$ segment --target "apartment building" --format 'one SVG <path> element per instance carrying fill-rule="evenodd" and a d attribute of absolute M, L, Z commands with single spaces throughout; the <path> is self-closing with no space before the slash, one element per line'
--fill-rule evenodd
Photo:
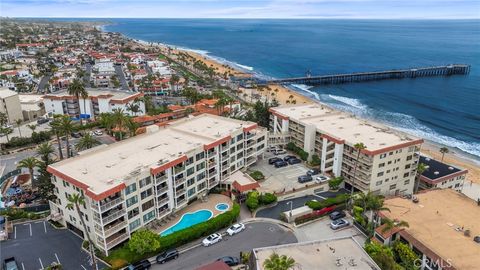
<path fill-rule="evenodd" d="M 480 264 L 480 224 L 479 220 L 480 214 L 480 202 L 476 202 L 465 195 L 450 189 L 435 189 L 421 192 L 415 195 L 417 200 L 398 197 L 388 199 L 384 201 L 384 206 L 390 210 L 380 212 L 380 217 L 389 219 L 393 221 L 398 220 L 408 222 L 409 227 L 395 227 L 385 232 L 383 224 L 376 229 L 373 240 L 386 245 L 391 245 L 393 241 L 397 240 L 409 245 L 419 258 L 414 264 L 422 270 L 434 270 L 477 269 Z"/>
<path fill-rule="evenodd" d="M 98 247 L 106 253 L 111 249 L 129 239 L 131 233 L 156 219 L 162 219 L 171 213 L 183 208 L 191 201 L 203 196 L 233 173 L 252 164 L 263 154 L 267 141 L 267 131 L 253 123 L 205 114 L 194 117 L 186 118 L 170 123 L 164 127 L 149 126 L 146 133 L 118 143 L 92 150 L 75 157 L 50 165 L 47 170 L 53 175 L 52 179 L 58 199 L 50 202 L 53 216 L 69 228 L 81 234 L 88 233 Z M 82 208 L 88 230 L 84 232 L 77 213 L 66 208 L 68 197 L 76 192 L 85 195 L 86 204 Z"/>
<path fill-rule="evenodd" d="M 426 169 L 418 179 L 418 189 L 423 190 L 435 188 L 448 188 L 453 189 L 460 192 L 461 191 L 466 180 L 468 170 L 464 169 L 460 169 L 451 165 L 442 162 L 425 156 L 420 156 L 420 161 L 418 162 L 426 165 Z"/>
<path fill-rule="evenodd" d="M 145 114 L 145 107 L 144 102 L 138 99 L 144 95 L 141 93 L 134 93 L 122 91 L 117 91 L 109 89 L 95 89 L 87 88 L 88 96 L 85 101 L 85 108 L 84 105 L 84 99 L 80 98 L 78 101 L 75 96 L 69 95 L 67 90 L 49 94 L 44 96 L 45 111 L 51 115 L 56 114 L 69 115 L 76 118 L 79 114 L 86 118 L 94 118 L 98 116 L 102 113 L 111 113 L 116 108 L 123 109 L 124 113 L 134 116 Z M 136 113 L 129 110 L 128 111 L 129 105 L 136 101 L 140 108 L 140 112 Z"/>
<path fill-rule="evenodd" d="M 352 115 L 335 110 L 320 104 L 305 104 L 307 105 L 286 106 L 271 108 L 269 144 L 274 145 L 282 145 L 291 142 L 308 152 L 310 158 L 316 154 L 321 161 L 320 168 L 321 172 L 344 177 L 346 189 L 353 187 L 364 192 L 370 191 L 380 194 L 397 194 L 402 193 L 413 194 L 414 183 L 419 156 L 419 149 L 424 140 L 395 131 L 376 123 L 359 119 Z M 367 147 L 359 152 L 353 146 L 358 143 L 362 143 Z M 358 166 L 354 177 L 355 165 Z"/>
<path fill-rule="evenodd" d="M 12 124 L 16 122 L 14 121 L 18 119 L 23 119 L 23 116 L 19 97 L 18 93 L 14 91 L 10 90 L 6 88 L 0 88 L 0 112 L 7 114 L 8 122 Z"/>

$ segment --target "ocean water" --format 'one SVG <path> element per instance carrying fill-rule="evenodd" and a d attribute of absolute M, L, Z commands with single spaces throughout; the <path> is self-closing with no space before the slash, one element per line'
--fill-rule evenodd
<path fill-rule="evenodd" d="M 268 78 L 279 78 L 305 75 L 308 70 L 314 75 L 383 70 L 458 63 L 463 63 L 472 65 L 470 74 L 466 76 L 439 77 L 369 82 L 328 86 L 310 87 L 303 85 L 293 85 L 296 89 L 339 109 L 382 122 L 397 129 L 461 150 L 480 158 L 480 20 L 275 20 L 187 19 L 110 19 L 113 23 L 104 28 L 108 31 L 119 32 L 129 37 L 146 41 L 163 43 L 194 50 Z"/>

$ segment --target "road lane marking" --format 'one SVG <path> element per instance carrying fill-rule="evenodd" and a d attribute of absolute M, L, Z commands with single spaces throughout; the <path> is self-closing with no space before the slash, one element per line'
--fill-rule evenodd
<path fill-rule="evenodd" d="M 45 221 L 43 221 L 44 229 L 45 233 L 47 233 L 46 225 Z"/>
<path fill-rule="evenodd" d="M 16 231 L 16 226 L 14 226 L 14 239 L 16 239 L 16 234 L 17 236 Z"/>
<path fill-rule="evenodd" d="M 25 270 L 25 268 L 23 262 L 20 264 L 22 265 L 22 269 Z"/>
<path fill-rule="evenodd" d="M 41 266 L 41 269 L 45 269 L 44 268 L 41 258 L 38 258 Z"/>
<path fill-rule="evenodd" d="M 58 264 L 61 264 L 58 257 L 56 253 L 54 253 L 55 256 L 57 260 Z"/>
<path fill-rule="evenodd" d="M 83 265 L 79 265 L 85 270 L 87 270 Z"/>

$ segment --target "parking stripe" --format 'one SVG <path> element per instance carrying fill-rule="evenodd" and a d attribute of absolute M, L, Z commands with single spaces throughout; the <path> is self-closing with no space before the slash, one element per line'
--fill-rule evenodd
<path fill-rule="evenodd" d="M 16 226 L 14 226 L 14 239 L 16 239 L 16 234 L 17 236 L 16 231 Z"/>
<path fill-rule="evenodd" d="M 85 270 L 87 270 L 83 265 L 79 265 Z"/>
<path fill-rule="evenodd" d="M 45 221 L 43 221 L 44 229 L 45 233 L 47 233 L 47 230 Z M 57 259 L 58 259 L 58 258 L 57 257 Z"/>
<path fill-rule="evenodd" d="M 25 268 L 23 262 L 20 264 L 22 265 L 22 269 L 25 270 Z"/>
<path fill-rule="evenodd" d="M 56 253 L 54 253 L 55 256 L 57 260 L 58 264 L 61 264 L 58 257 Z"/>
<path fill-rule="evenodd" d="M 30 235 L 31 237 L 32 235 L 32 228 L 31 223 L 27 223 L 29 224 L 22 224 L 26 226 L 27 225 L 29 225 Z"/>
<path fill-rule="evenodd" d="M 41 266 L 41 269 L 45 269 L 44 268 L 41 258 L 38 258 Z"/>

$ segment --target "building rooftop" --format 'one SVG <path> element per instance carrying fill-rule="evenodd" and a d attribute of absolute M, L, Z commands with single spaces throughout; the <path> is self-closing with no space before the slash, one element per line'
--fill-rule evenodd
<path fill-rule="evenodd" d="M 6 98 L 17 95 L 18 93 L 14 91 L 10 90 L 7 88 L 0 88 L 0 98 Z"/>
<path fill-rule="evenodd" d="M 257 265 L 257 269 L 264 269 L 263 263 L 271 254 L 276 253 L 280 255 L 286 255 L 292 257 L 298 265 L 298 269 L 348 269 L 365 270 L 380 269 L 376 264 L 364 250 L 358 242 L 351 237 L 340 238 L 298 243 L 275 246 L 255 249 L 253 251 Z"/>
<path fill-rule="evenodd" d="M 232 132 L 257 125 L 255 123 L 242 121 L 205 114 L 199 116 L 187 118 L 173 122 L 165 127 L 149 126 L 150 132 L 119 142 L 98 149 L 51 165 L 49 166 L 58 173 L 66 176 L 87 186 L 90 191 L 95 194 L 100 194 L 120 185 L 136 171 L 145 171 L 182 158 L 185 154 L 225 138 Z"/>
<path fill-rule="evenodd" d="M 455 269 L 477 269 L 480 264 L 480 244 L 474 242 L 472 237 L 480 235 L 480 206 L 474 201 L 466 196 L 451 189 L 437 189 L 417 194 L 418 203 L 399 197 L 385 200 L 384 206 L 390 209 L 391 212 L 383 211 L 382 214 L 392 220 L 396 219 L 408 222 L 410 226 L 403 231 L 412 236 L 422 244 L 435 253 L 445 259 L 450 259 L 453 263 Z M 469 237 L 465 236 L 463 230 L 470 230 L 471 236 Z"/>
<path fill-rule="evenodd" d="M 284 116 L 308 125 L 314 125 L 322 133 L 341 140 L 345 140 L 346 144 L 353 145 L 360 142 L 364 143 L 368 151 L 375 151 L 402 144 L 418 141 L 419 139 L 415 137 L 399 132 L 378 123 L 357 118 L 353 115 L 334 110 L 324 105 L 318 104 L 304 104 L 306 105 L 276 107 L 272 109 Z"/>
<path fill-rule="evenodd" d="M 89 97 L 100 97 L 113 99 L 117 100 L 121 100 L 126 99 L 135 95 L 137 95 L 140 93 L 123 91 L 109 89 L 107 88 L 86 88 L 87 91 L 89 95 Z M 57 92 L 48 94 L 43 97 L 52 98 L 50 97 L 57 98 L 62 98 L 72 97 L 68 92 L 67 90 L 62 90 Z"/>
<path fill-rule="evenodd" d="M 420 156 L 420 158 L 419 163 L 423 163 L 429 167 L 422 173 L 422 176 L 426 177 L 432 180 L 434 180 L 462 171 L 461 169 L 454 167 L 450 165 L 434 159 L 428 157 L 422 156 Z M 464 172 L 467 173 L 467 171 Z"/>

